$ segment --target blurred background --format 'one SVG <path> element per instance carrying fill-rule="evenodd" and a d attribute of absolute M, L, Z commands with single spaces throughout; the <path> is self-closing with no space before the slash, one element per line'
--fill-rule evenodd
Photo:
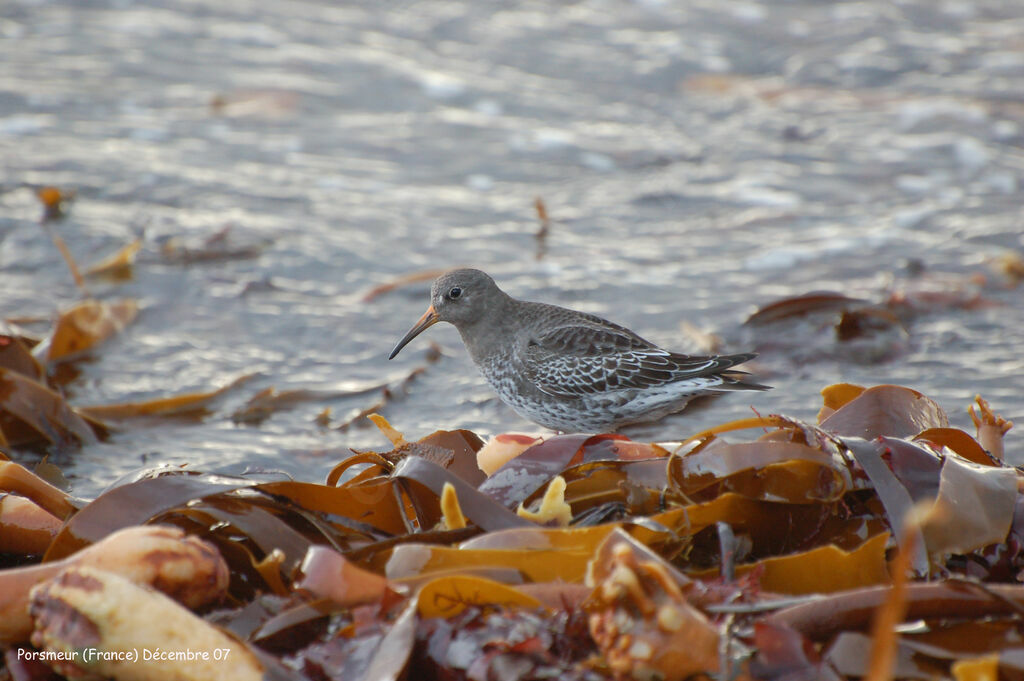
<path fill-rule="evenodd" d="M 441 428 L 466 427 L 480 434 L 540 430 L 500 403 L 476 372 L 452 327 L 436 326 L 388 363 L 389 350 L 426 308 L 431 272 L 464 264 L 487 270 L 509 294 L 599 313 L 675 351 L 761 352 L 750 368 L 774 391 L 729 396 L 643 433 L 651 439 L 676 441 L 713 424 L 762 412 L 814 419 L 823 386 L 837 382 L 906 384 L 935 399 L 961 428 L 970 425 L 965 408 L 979 392 L 1004 416 L 1024 422 L 1024 298 L 1019 287 L 1024 236 L 1024 1 L 931 0 L 834 2 L 751 0 L 528 2 L 441 0 L 417 2 L 6 0 L 0 5 L 0 315 L 44 334 L 57 313 L 83 298 L 47 230 L 60 234 L 77 260 L 89 265 L 141 238 L 131 278 L 87 282 L 96 299 L 137 299 L 141 314 L 123 332 L 73 363 L 51 368 L 74 406 L 127 402 L 210 390 L 256 374 L 226 394 L 205 419 L 126 424 L 104 443 L 49 452 L 80 494 L 91 495 L 130 469 L 166 462 L 213 468 L 261 466 L 316 481 L 352 447 L 386 449 L 387 441 L 359 414 L 377 409 L 411 439 Z M 69 196 L 62 218 L 46 221 L 37 192 L 49 185 Z M 270 389 L 285 397 L 263 408 L 250 400 Z M 1019 431 L 1012 431 L 1007 450 L 1024 464 Z M 42 452 L 19 454 L 30 465 Z"/>

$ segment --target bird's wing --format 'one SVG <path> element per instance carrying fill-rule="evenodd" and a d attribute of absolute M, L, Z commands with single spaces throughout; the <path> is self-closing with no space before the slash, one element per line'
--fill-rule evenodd
<path fill-rule="evenodd" d="M 552 395 L 573 397 L 613 390 L 645 388 L 687 378 L 712 374 L 738 363 L 737 358 L 681 355 L 663 350 L 624 328 L 610 325 L 580 323 L 548 330 L 529 341 L 523 353 L 527 377 L 541 390 Z"/>

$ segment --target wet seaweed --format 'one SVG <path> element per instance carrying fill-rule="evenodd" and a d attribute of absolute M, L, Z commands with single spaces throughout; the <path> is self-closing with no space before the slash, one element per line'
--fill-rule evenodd
<path fill-rule="evenodd" d="M 374 419 L 394 445 L 390 451 L 356 453 L 336 467 L 324 484 L 162 470 L 126 481 L 88 502 L 75 502 L 12 462 L 0 482 L 15 503 L 0 504 L 5 553 L 24 554 L 23 567 L 0 570 L 3 593 L 33 604 L 4 635 L 5 644 L 59 652 L 71 644 L 54 599 L 62 597 L 97 626 L 96 647 L 115 651 L 153 635 L 107 621 L 74 585 L 97 580 L 109 599 L 148 599 L 153 588 L 161 590 L 160 607 L 190 611 L 198 647 L 225 628 L 240 640 L 239 669 L 276 669 L 295 678 L 538 678 L 685 678 L 706 673 L 738 678 L 802 678 L 959 676 L 964 664 L 1014 672 L 1021 647 L 1008 633 L 1020 625 L 1024 604 L 1021 476 L 993 447 L 1010 428 L 980 397 L 971 408 L 981 437 L 949 426 L 941 406 L 905 386 L 827 387 L 817 424 L 773 415 L 720 425 L 672 450 L 616 435 L 566 435 L 536 441 L 506 436 L 487 445 L 469 431 L 441 431 L 411 441 L 380 417 Z M 217 596 L 190 599 L 208 580 L 167 588 L 132 574 L 139 546 L 115 541 L 122 533 L 169 527 L 225 566 Z M 486 476 L 477 466 L 478 457 L 503 446 L 517 453 Z M 754 439 L 726 441 L 727 434 L 754 430 Z M 566 509 L 567 517 L 545 516 L 544 507 Z M 113 668 L 86 665 L 85 672 L 109 674 Z M 57 673 L 73 676 L 81 671 L 55 665 Z M 441 654 L 453 645 L 473 654 Z M 904 623 L 918 620 L 928 624 L 909 631 Z M 122 576 L 106 577 L 113 564 Z"/>

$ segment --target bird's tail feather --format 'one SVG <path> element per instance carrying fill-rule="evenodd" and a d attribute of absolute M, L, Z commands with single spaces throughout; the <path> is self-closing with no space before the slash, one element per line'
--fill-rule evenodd
<path fill-rule="evenodd" d="M 719 375 L 723 380 L 722 384 L 716 387 L 717 390 L 768 390 L 773 387 L 765 385 L 749 380 L 750 373 L 738 370 L 730 370 Z"/>

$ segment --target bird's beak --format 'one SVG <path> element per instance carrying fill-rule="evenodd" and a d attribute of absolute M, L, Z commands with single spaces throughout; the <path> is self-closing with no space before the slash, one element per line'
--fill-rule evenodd
<path fill-rule="evenodd" d="M 432 304 L 416 323 L 397 344 L 389 356 L 389 360 L 394 358 L 401 350 L 406 345 L 418 335 L 431 326 L 440 320 Z"/>

